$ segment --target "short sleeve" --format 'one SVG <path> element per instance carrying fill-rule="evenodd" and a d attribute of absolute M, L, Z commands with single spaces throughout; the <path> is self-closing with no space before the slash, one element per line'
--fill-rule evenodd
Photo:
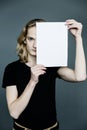
<path fill-rule="evenodd" d="M 49 67 L 50 69 L 49 68 L 50 72 L 54 78 L 61 78 L 60 75 L 59 76 L 57 72 L 60 67 Z"/>
<path fill-rule="evenodd" d="M 56 73 L 55 77 L 61 79 L 60 75 L 57 73 L 58 69 L 60 69 L 60 67 L 55 67 L 56 71 L 55 75 Z"/>
<path fill-rule="evenodd" d="M 6 88 L 6 86 L 16 85 L 16 76 L 15 72 L 16 74 L 14 67 L 10 65 L 8 65 L 5 69 L 3 77 L 2 86 L 4 88 Z"/>

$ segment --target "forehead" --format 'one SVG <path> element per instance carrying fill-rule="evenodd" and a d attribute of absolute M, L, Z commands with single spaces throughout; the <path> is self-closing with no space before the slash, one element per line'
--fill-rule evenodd
<path fill-rule="evenodd" d="M 34 26 L 29 28 L 28 27 L 27 35 L 36 35 L 36 27 Z"/>

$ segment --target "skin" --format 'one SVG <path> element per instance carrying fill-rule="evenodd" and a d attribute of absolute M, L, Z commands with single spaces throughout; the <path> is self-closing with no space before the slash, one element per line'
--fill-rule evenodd
<path fill-rule="evenodd" d="M 25 89 L 19 98 L 18 96 L 18 92 L 16 86 L 16 85 L 9 87 L 8 85 L 6 88 L 6 92 L 8 107 L 10 114 L 13 118 L 17 119 L 22 112 L 23 112 L 30 100 L 32 94 L 36 85 L 39 81 L 39 77 L 40 75 L 44 75 L 45 72 L 46 74 L 46 67 L 42 65 L 37 65 L 36 62 L 36 48 L 37 50 L 36 41 L 36 27 L 32 27 L 28 29 L 28 33 L 26 37 L 26 42 L 28 53 L 28 62 L 25 64 L 31 67 L 31 77 L 29 82 L 26 87 L 25 85 Z M 76 21 L 77 20 L 69 19 L 71 20 L 66 20 L 66 25 L 70 31 L 73 36 L 75 37 L 76 43 L 76 52 L 75 63 L 75 67 L 76 68 L 72 69 L 68 67 L 61 67 L 57 72 L 63 80 L 70 81 L 68 82 L 73 82 L 84 81 L 86 78 L 86 65 L 84 52 L 82 40 L 81 34 L 82 32 L 82 24 Z"/>

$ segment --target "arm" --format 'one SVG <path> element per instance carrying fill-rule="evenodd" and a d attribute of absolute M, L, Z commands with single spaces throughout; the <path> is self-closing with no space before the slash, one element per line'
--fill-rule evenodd
<path fill-rule="evenodd" d="M 31 78 L 29 82 L 25 88 L 25 89 L 21 95 L 22 96 L 18 97 L 18 92 L 16 86 L 7 86 L 6 90 L 6 94 L 8 107 L 10 114 L 13 118 L 17 119 L 19 116 L 24 110 L 27 106 L 29 102 L 33 92 L 35 88 L 37 83 L 38 83 L 38 80 L 39 76 L 45 73 L 45 70 L 46 68 L 40 65 L 37 65 L 31 68 Z"/>
<path fill-rule="evenodd" d="M 82 29 L 82 24 L 72 19 L 73 20 L 67 20 L 66 22 L 66 26 L 67 24 L 68 28 L 73 35 L 74 35 L 76 42 L 76 52 L 75 65 L 75 69 L 73 70 L 67 67 L 61 67 L 58 71 L 58 73 L 62 79 L 69 81 L 82 81 L 86 79 L 86 65 L 85 56 L 84 52 L 82 39 L 81 35 Z"/>

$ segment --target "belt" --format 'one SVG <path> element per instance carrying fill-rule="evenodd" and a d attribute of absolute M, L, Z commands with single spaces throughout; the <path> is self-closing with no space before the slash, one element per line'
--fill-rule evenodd
<path fill-rule="evenodd" d="M 15 128 L 12 129 L 15 130 L 17 129 L 18 130 L 32 130 L 32 129 L 27 128 L 21 125 L 16 122 L 14 122 Z M 55 124 L 45 129 L 42 130 L 51 130 L 57 127 L 58 125 L 57 121 Z"/>

